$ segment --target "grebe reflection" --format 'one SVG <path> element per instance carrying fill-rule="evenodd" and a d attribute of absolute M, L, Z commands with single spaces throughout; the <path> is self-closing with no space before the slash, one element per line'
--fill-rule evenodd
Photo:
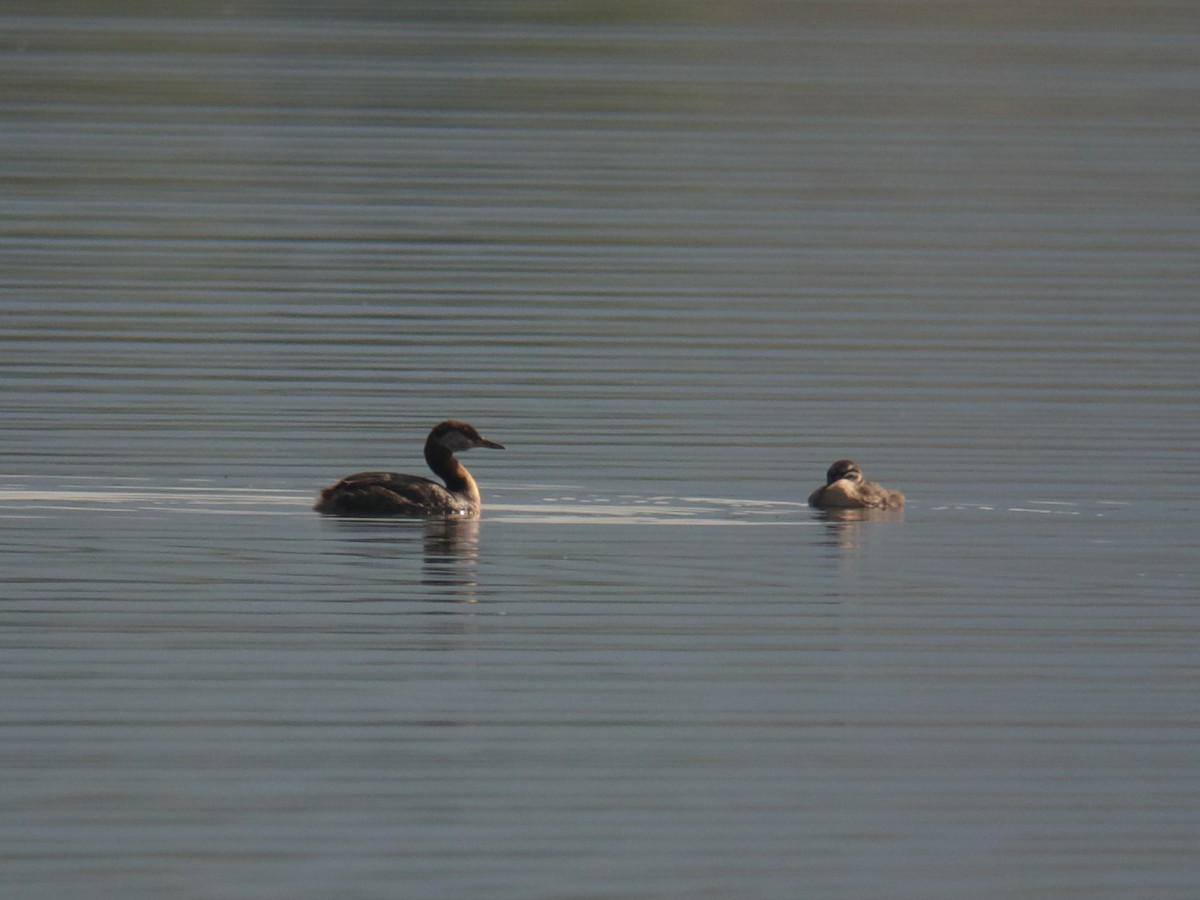
<path fill-rule="evenodd" d="M 385 472 L 363 472 L 349 476 L 320 490 L 314 509 L 324 514 L 341 515 L 444 515 L 477 516 L 482 505 L 478 486 L 466 468 L 453 454 L 477 447 L 504 449 L 503 445 L 483 438 L 475 428 L 464 422 L 451 419 L 439 423 L 430 432 L 424 445 L 424 455 L 429 468 L 445 482 L 444 486 L 430 479 L 418 476 Z"/>
<path fill-rule="evenodd" d="M 851 460 L 844 459 L 834 462 L 827 471 L 826 484 L 811 493 L 808 500 L 810 506 L 828 509 L 895 509 L 904 506 L 904 497 L 902 493 L 887 489 L 876 483 L 866 481 L 858 464 Z"/>

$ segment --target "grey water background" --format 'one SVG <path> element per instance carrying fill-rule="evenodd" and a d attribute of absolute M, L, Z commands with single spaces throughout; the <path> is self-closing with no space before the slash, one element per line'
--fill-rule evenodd
<path fill-rule="evenodd" d="M 1191 4 L 1143 4 L 911 4 L 349 5 L 334 16 L 311 5 L 227 4 L 220 12 L 10 4 L 0 16 L 0 568 L 0 889 L 27 898 L 1193 897 L 1200 879 L 1197 563 L 1200 302 L 1200 38 Z M 509 448 L 466 455 L 486 504 L 479 522 L 338 521 L 309 511 L 316 487 L 365 467 L 422 473 L 420 442 L 445 416 L 463 417 Z M 845 455 L 910 498 L 902 514 L 840 520 L 803 506 L 830 462 Z"/>

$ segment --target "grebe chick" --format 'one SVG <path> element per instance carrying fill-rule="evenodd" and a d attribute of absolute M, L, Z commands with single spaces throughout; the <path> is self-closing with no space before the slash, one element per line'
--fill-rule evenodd
<path fill-rule="evenodd" d="M 826 484 L 811 493 L 808 499 L 809 506 L 824 508 L 901 508 L 904 503 L 903 493 L 887 489 L 876 483 L 865 481 L 859 465 L 851 460 L 844 459 L 834 462 L 827 471 Z"/>
<path fill-rule="evenodd" d="M 450 419 L 439 423 L 430 432 L 424 445 L 424 455 L 429 468 L 445 481 L 445 486 L 425 477 L 385 472 L 365 472 L 351 475 L 320 490 L 314 508 L 319 513 L 339 515 L 447 515 L 478 516 L 481 506 L 480 494 L 476 483 L 466 468 L 454 457 L 453 453 L 477 447 L 504 449 L 503 445 L 483 438 L 475 428 L 464 422 Z"/>

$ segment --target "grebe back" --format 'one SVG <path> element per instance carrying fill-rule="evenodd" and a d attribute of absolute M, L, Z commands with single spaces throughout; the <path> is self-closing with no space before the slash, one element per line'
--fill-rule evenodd
<path fill-rule="evenodd" d="M 504 449 L 503 445 L 483 438 L 475 428 L 464 422 L 451 419 L 437 424 L 430 432 L 424 445 L 424 456 L 431 470 L 443 479 L 445 486 L 425 477 L 387 472 L 366 472 L 354 474 L 324 488 L 319 493 L 314 508 L 317 512 L 336 515 L 452 515 L 475 516 L 479 514 L 481 502 L 478 486 L 466 468 L 453 454 L 477 447 Z"/>
<path fill-rule="evenodd" d="M 857 463 L 852 460 L 842 459 L 833 463 L 827 471 L 826 484 L 811 493 L 808 499 L 809 506 L 823 508 L 901 508 L 904 503 L 903 493 L 887 489 L 876 483 L 866 481 Z"/>

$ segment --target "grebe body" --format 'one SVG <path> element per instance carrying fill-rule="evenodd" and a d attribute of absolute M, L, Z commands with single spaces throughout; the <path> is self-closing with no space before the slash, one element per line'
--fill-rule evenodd
<path fill-rule="evenodd" d="M 444 481 L 444 485 L 424 477 L 386 472 L 365 472 L 354 474 L 324 488 L 319 493 L 313 509 L 321 513 L 335 515 L 444 515 L 477 516 L 482 505 L 477 483 L 453 453 L 480 447 L 503 449 L 503 445 L 483 438 L 473 426 L 459 420 L 446 420 L 435 426 L 428 435 L 424 448 L 424 455 L 429 468 Z"/>
<path fill-rule="evenodd" d="M 899 508 L 905 503 L 903 493 L 887 489 L 876 483 L 866 481 L 858 464 L 851 460 L 837 460 L 828 470 L 826 484 L 811 493 L 808 499 L 809 506 L 832 509 Z"/>

